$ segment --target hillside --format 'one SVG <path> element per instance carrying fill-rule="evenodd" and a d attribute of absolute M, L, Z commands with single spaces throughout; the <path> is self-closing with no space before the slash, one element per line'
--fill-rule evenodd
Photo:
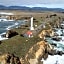
<path fill-rule="evenodd" d="M 0 10 L 19 10 L 32 11 L 51 11 L 60 12 L 64 12 L 64 9 L 60 8 L 48 8 L 41 6 L 43 7 L 32 7 L 32 8 L 24 6 L 7 6 L 9 7 L 2 5 L 0 5 Z"/>

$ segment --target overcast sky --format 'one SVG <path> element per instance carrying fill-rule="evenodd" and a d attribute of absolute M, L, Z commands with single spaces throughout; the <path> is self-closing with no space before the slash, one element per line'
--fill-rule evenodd
<path fill-rule="evenodd" d="M 64 8 L 64 0 L 0 0 L 0 5 L 6 5 L 7 6 L 14 5 L 18 6 L 23 5 L 32 6 L 30 7 L 35 6 L 40 7 L 38 6 L 43 7 L 51 7 L 49 8 L 53 7 L 57 8 L 56 7 L 60 8 Z"/>

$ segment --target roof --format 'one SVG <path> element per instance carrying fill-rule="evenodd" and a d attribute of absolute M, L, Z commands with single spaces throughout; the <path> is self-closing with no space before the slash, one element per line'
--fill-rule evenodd
<path fill-rule="evenodd" d="M 31 35 L 32 35 L 32 31 L 27 31 L 26 34 Z"/>

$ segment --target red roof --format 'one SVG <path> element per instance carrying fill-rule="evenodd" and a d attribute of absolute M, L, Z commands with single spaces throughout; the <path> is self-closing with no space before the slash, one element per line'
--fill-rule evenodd
<path fill-rule="evenodd" d="M 27 31 L 27 33 L 25 34 L 32 35 L 32 32 L 31 31 Z"/>

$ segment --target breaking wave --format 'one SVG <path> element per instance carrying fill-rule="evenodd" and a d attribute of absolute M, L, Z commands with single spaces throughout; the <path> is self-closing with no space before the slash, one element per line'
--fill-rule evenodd
<path fill-rule="evenodd" d="M 6 33 L 6 31 L 17 27 L 21 25 L 25 24 L 24 20 L 20 20 L 22 21 L 8 21 L 4 22 L 6 21 L 0 22 L 0 40 L 9 39 L 1 36 Z"/>

